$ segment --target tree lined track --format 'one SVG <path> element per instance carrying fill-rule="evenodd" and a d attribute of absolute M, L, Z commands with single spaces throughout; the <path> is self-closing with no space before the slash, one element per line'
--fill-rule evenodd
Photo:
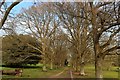
<path fill-rule="evenodd" d="M 110 74 L 109 77 L 116 75 L 116 69 L 112 70 L 112 68 L 120 67 L 119 66 L 119 59 L 118 49 L 120 49 L 120 47 L 118 44 L 119 35 L 120 31 L 120 1 L 118 2 L 96 2 L 96 0 L 93 0 L 93 2 L 67 2 L 43 3 L 38 3 L 31 6 L 27 9 L 26 8 L 21 10 L 22 12 L 12 17 L 7 17 L 11 10 L 14 6 L 18 5 L 22 0 L 15 0 L 20 2 L 14 2 L 10 4 L 12 5 L 4 4 L 6 0 L 2 0 L 0 4 L 0 12 L 4 12 L 5 14 L 0 13 L 1 19 L 0 25 L 0 29 L 4 29 L 6 35 L 2 37 L 3 41 L 2 50 L 1 48 L 3 59 L 2 57 L 3 65 L 7 66 L 11 66 L 15 68 L 17 66 L 21 67 L 29 65 L 29 66 L 38 64 L 42 64 L 43 65 L 38 67 L 40 68 L 35 70 L 34 69 L 30 69 L 31 71 L 35 71 L 42 74 L 31 74 L 29 70 L 27 68 L 25 73 L 23 72 L 24 75 L 30 77 L 47 77 L 51 76 L 51 78 L 68 78 L 73 79 L 75 76 L 72 75 L 77 75 L 77 77 L 82 78 L 80 77 L 86 78 L 84 77 L 100 78 L 104 78 L 104 74 L 105 75 L 110 73 L 114 73 L 112 75 Z M 85 67 L 89 67 L 90 64 L 91 65 L 93 66 L 88 69 Z M 70 66 L 67 69 L 66 66 Z M 65 70 L 60 70 L 62 68 Z M 88 75 L 85 74 L 88 73 Z M 19 36 L 21 37 L 16 37 Z"/>

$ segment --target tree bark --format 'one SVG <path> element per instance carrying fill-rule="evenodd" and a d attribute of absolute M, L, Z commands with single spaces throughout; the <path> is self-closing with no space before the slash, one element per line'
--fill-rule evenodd
<path fill-rule="evenodd" d="M 42 48 L 43 52 L 42 56 L 43 54 L 43 65 L 42 70 L 46 72 L 47 71 L 46 64 L 46 60 L 45 53 L 46 55 L 45 48 L 45 43 L 43 43 Z"/>
<path fill-rule="evenodd" d="M 53 61 L 51 60 L 50 67 L 51 71 L 53 68 Z"/>
<path fill-rule="evenodd" d="M 96 10 L 99 8 L 95 8 L 93 5 L 93 2 L 90 3 L 90 4 L 92 15 L 92 21 L 93 33 L 92 31 L 93 35 L 92 37 L 93 37 L 94 50 L 95 56 L 95 78 L 99 79 L 97 80 L 102 79 L 103 75 L 102 74 L 102 67 L 101 62 L 102 64 L 102 59 L 100 59 L 100 55 L 99 55 L 101 50 L 100 49 L 99 40 L 100 36 L 97 34 L 98 32 L 97 28 L 98 30 L 97 25 L 98 25 L 96 21 L 97 20 L 96 16 L 98 11 Z"/>
<path fill-rule="evenodd" d="M 46 64 L 45 60 L 44 59 L 43 64 L 42 70 L 45 72 L 47 71 Z"/>
<path fill-rule="evenodd" d="M 103 76 L 102 71 L 102 65 L 103 59 L 101 55 L 99 54 L 101 54 L 101 50 L 98 43 L 93 44 L 96 46 L 94 46 L 95 56 L 95 76 L 98 80 L 102 80 Z"/>
<path fill-rule="evenodd" d="M 84 76 L 85 75 L 84 68 L 84 64 L 81 64 L 80 67 L 80 75 Z"/>
<path fill-rule="evenodd" d="M 85 58 L 81 57 L 81 61 L 80 68 L 80 75 L 84 76 L 85 74 L 84 70 L 85 62 L 84 64 L 84 59 Z"/>
<path fill-rule="evenodd" d="M 95 75 L 98 80 L 101 80 L 103 78 L 102 69 L 102 58 L 96 58 L 95 65 Z"/>
<path fill-rule="evenodd" d="M 76 60 L 75 69 L 77 73 L 78 71 L 78 62 Z"/>

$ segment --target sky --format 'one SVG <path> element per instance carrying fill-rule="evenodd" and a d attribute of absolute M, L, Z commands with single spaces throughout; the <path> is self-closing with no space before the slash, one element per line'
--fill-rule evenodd
<path fill-rule="evenodd" d="M 11 13 L 15 14 L 16 15 L 22 12 L 22 8 L 23 8 L 27 9 L 35 3 L 32 2 L 24 2 L 24 1 L 20 3 L 14 7 L 11 11 Z M 4 35 L 6 33 L 2 30 L 0 30 L 0 36 Z M 8 3 L 9 3 L 9 2 L 8 1 Z"/>
<path fill-rule="evenodd" d="M 13 6 L 15 7 L 11 10 L 10 14 L 11 13 L 15 15 L 19 14 L 20 13 L 21 13 L 23 8 L 27 9 L 33 5 L 34 5 L 35 2 L 47 2 L 52 0 L 23 0 L 23 1 L 18 4 L 19 5 Z M 8 6 L 13 2 L 17 0 L 6 0 Z M 0 36 L 6 35 L 4 34 L 6 33 L 2 30 L 0 30 Z M 1 1 L 2 0 L 0 0 L 0 1 Z"/>
<path fill-rule="evenodd" d="M 10 12 L 16 15 L 16 14 L 18 14 L 22 12 L 22 8 L 28 9 L 30 6 L 34 5 L 34 2 L 57 2 L 61 0 L 24 0 L 13 8 L 12 11 Z M 0 30 L 0 36 L 4 35 L 5 34 L 4 31 Z M 8 3 L 13 2 L 17 0 L 6 0 Z M 70 1 L 70 0 L 63 0 L 63 1 Z M 75 0 L 75 1 L 81 1 L 81 0 Z M 95 1 L 99 1 L 99 0 L 95 0 Z M 86 2 L 87 0 L 85 0 Z M 108 0 L 105 0 L 108 1 Z M 105 1 L 103 0 L 103 1 Z M 0 0 L 1 1 L 1 0 Z M 88 0 L 89 1 L 89 0 Z M 101 0 L 100 0 L 101 1 Z"/>
<path fill-rule="evenodd" d="M 17 14 L 21 12 L 22 10 L 22 8 L 26 8 L 27 9 L 35 3 L 32 2 L 22 2 L 20 3 L 13 8 L 11 12 L 12 13 Z"/>

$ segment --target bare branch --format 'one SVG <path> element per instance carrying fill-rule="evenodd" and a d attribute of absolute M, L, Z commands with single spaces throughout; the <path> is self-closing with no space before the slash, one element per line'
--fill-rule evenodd
<path fill-rule="evenodd" d="M 99 47 L 103 48 L 102 49 L 109 45 L 110 45 L 110 43 L 113 38 L 116 34 L 120 32 L 120 26 L 119 29 L 115 32 L 112 34 L 111 35 L 109 38 L 109 39 L 106 43 Z"/>
<path fill-rule="evenodd" d="M 5 13 L 2 19 L 1 20 L 0 25 L 0 29 L 1 29 L 5 22 L 9 14 L 13 7 L 20 3 L 22 0 L 18 0 L 16 1 L 9 6 L 5 12 Z"/>
<path fill-rule="evenodd" d="M 5 0 L 2 0 L 0 3 L 0 11 L 2 6 L 5 2 Z"/>
<path fill-rule="evenodd" d="M 35 47 L 32 45 L 28 43 L 27 44 L 27 45 L 36 50 L 40 52 L 41 54 L 42 52 L 39 48 Z"/>
<path fill-rule="evenodd" d="M 100 34 L 109 29 L 112 27 L 119 25 L 120 25 L 120 22 L 115 23 L 111 24 L 110 23 L 109 27 L 101 29 L 102 30 L 98 33 Z"/>
<path fill-rule="evenodd" d="M 111 48 L 110 48 L 103 52 L 103 54 L 105 54 L 106 56 L 106 54 L 115 50 L 120 49 L 120 46 L 115 46 Z"/>
<path fill-rule="evenodd" d="M 99 8 L 112 3 L 113 2 L 105 2 L 104 4 L 100 4 L 95 7 L 98 8 Z"/>

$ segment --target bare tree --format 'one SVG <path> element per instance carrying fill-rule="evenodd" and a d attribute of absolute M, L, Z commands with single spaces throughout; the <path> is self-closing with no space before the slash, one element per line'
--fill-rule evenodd
<path fill-rule="evenodd" d="M 52 69 L 53 64 L 58 66 L 63 64 L 64 60 L 66 57 L 67 50 L 68 46 L 64 46 L 68 43 L 66 42 L 69 41 L 71 46 L 72 46 L 74 62 L 73 63 L 76 67 L 77 72 L 80 65 L 80 73 L 81 75 L 85 75 L 84 70 L 85 62 L 87 58 L 86 57 L 91 54 L 89 53 L 92 49 L 93 48 L 94 49 L 95 65 L 95 74 L 96 78 L 103 78 L 102 69 L 103 66 L 102 63 L 106 55 L 110 54 L 118 49 L 120 49 L 120 47 L 117 43 L 117 37 L 120 31 L 120 2 L 100 2 L 78 3 L 74 2 L 70 3 L 66 3 L 62 2 L 63 3 L 43 3 L 39 5 L 33 6 L 28 10 L 24 10 L 23 14 L 19 15 L 19 19 L 21 20 L 19 24 L 29 33 L 31 34 L 38 39 L 38 40 L 42 45 L 42 50 L 33 46 L 29 44 L 28 45 L 41 52 L 43 56 L 43 71 L 46 71 L 47 58 L 50 58 L 51 68 Z M 60 59 L 58 62 L 58 57 L 64 58 L 64 59 Z M 61 27 L 61 32 L 56 29 L 60 29 Z M 63 53 L 63 55 L 59 54 Z"/>
<path fill-rule="evenodd" d="M 49 52 L 51 53 L 48 53 L 49 61 L 47 62 L 50 62 L 50 69 L 53 69 L 54 67 L 57 68 L 65 66 L 64 65 L 65 59 L 67 59 L 68 47 L 68 42 L 67 44 L 68 40 L 67 42 L 67 36 L 59 26 L 56 31 L 56 33 L 51 36 L 50 45 L 50 51 Z"/>
<path fill-rule="evenodd" d="M 84 61 L 86 55 L 88 51 L 86 49 L 90 50 L 87 48 L 91 47 L 89 45 L 90 40 L 89 42 L 89 34 L 88 36 L 89 30 L 88 32 L 89 21 L 86 19 L 85 19 L 88 14 L 86 13 L 84 9 L 86 9 L 86 7 L 84 7 L 87 3 L 86 4 L 82 3 L 56 3 L 55 6 L 57 9 L 58 10 L 60 11 L 56 12 L 57 13 L 59 18 L 62 22 L 63 26 L 66 30 L 68 35 L 69 35 L 70 39 L 69 37 L 68 41 L 71 42 L 73 50 L 74 50 L 74 54 L 73 54 L 75 57 L 75 61 L 77 62 L 74 62 L 76 67 L 76 70 L 77 72 L 80 65 L 80 73 L 81 75 L 85 75 L 84 71 L 85 59 Z M 80 17 L 76 17 L 78 16 L 82 16 Z M 76 14 L 77 16 L 75 16 Z"/>
<path fill-rule="evenodd" d="M 28 31 L 29 29 L 28 33 L 30 33 L 35 37 L 39 40 L 38 41 L 42 44 L 42 50 L 38 49 L 42 54 L 43 64 L 43 71 L 47 71 L 46 66 L 46 60 L 47 54 L 50 49 L 49 49 L 50 47 L 51 35 L 52 37 L 55 32 L 59 23 L 57 21 L 55 18 L 55 15 L 50 12 L 50 7 L 49 9 L 50 5 L 48 3 L 44 3 L 42 4 L 39 5 L 39 4 L 36 6 L 32 6 L 29 10 L 25 10 L 23 14 L 20 16 L 22 16 L 21 20 L 22 18 L 22 22 L 21 24 L 27 27 Z"/>
<path fill-rule="evenodd" d="M 94 46 L 95 58 L 95 72 L 96 78 L 101 78 L 103 77 L 102 72 L 102 64 L 103 58 L 104 58 L 106 54 L 108 54 L 112 51 L 119 49 L 120 49 L 120 46 L 116 45 L 118 44 L 111 45 L 112 43 L 112 41 L 120 31 L 120 18 L 119 16 L 120 12 L 120 8 L 119 4 L 120 4 L 119 2 L 108 3 L 107 1 L 106 3 L 104 2 L 102 3 L 98 3 L 95 5 L 92 3 L 90 3 L 91 11 L 91 22 L 93 30 L 92 31 L 93 42 Z M 107 33 L 108 31 L 109 38 L 104 42 L 102 42 L 100 41 L 102 36 L 103 36 L 105 32 Z"/>
<path fill-rule="evenodd" d="M 79 36 L 78 34 L 81 30 L 81 26 L 80 23 L 81 25 L 84 21 L 84 20 L 88 22 L 83 25 L 87 26 L 87 28 L 90 27 L 89 34 L 93 39 L 94 50 L 95 54 L 95 72 L 96 78 L 102 78 L 102 62 L 106 54 L 110 54 L 110 52 L 116 50 L 120 48 L 117 44 L 116 40 L 115 43 L 113 45 L 112 42 L 113 40 L 117 38 L 116 37 L 120 31 L 120 26 L 119 28 L 120 22 L 120 17 L 119 19 L 120 9 L 119 2 L 99 2 L 93 3 L 95 2 L 91 2 L 89 3 L 78 3 L 78 4 L 83 6 L 83 8 L 77 7 L 77 11 L 76 9 L 76 5 L 73 3 L 67 3 L 69 4 L 63 3 L 57 3 L 57 6 L 55 7 L 58 7 L 59 11 L 61 14 L 59 16 L 60 18 L 66 26 L 69 31 L 70 34 L 77 47 L 75 47 L 76 51 L 75 49 L 76 52 L 80 53 L 82 52 L 79 52 L 80 46 L 82 47 L 85 45 L 81 45 L 79 42 L 81 38 L 80 34 Z M 109 38 L 107 39 L 102 38 L 103 34 L 104 35 L 107 34 Z M 76 27 L 75 25 L 77 25 L 78 29 Z M 81 57 L 79 54 L 78 57 Z M 73 6 L 75 7 L 71 7 L 71 5 Z M 85 29 L 85 28 L 86 27 L 82 28 Z M 77 29 L 75 30 L 75 27 Z M 85 41 L 84 38 L 83 41 Z M 74 19 L 77 18 L 76 20 Z M 72 23 L 75 22 L 74 24 Z M 80 24 L 78 25 L 76 24 Z M 83 30 L 82 32 L 84 32 Z M 77 13 L 78 12 L 80 13 Z M 77 34 L 77 37 L 76 35 Z"/>

